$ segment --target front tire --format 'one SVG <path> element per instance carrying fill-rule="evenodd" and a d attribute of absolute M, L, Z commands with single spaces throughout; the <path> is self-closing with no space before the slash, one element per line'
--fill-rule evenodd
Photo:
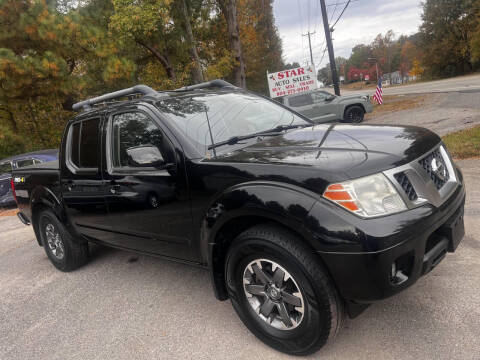
<path fill-rule="evenodd" d="M 234 308 L 242 321 L 257 337 L 268 345 L 285 353 L 297 355 L 307 355 L 319 350 L 329 340 L 335 337 L 341 325 L 343 317 L 343 303 L 322 265 L 313 253 L 294 234 L 274 225 L 259 225 L 245 231 L 236 238 L 227 255 L 225 271 L 228 292 Z"/>
<path fill-rule="evenodd" d="M 50 210 L 44 210 L 38 215 L 39 223 L 39 231 L 44 249 L 49 259 L 56 268 L 64 272 L 68 272 L 76 269 L 85 264 L 88 259 L 88 243 L 79 243 L 74 240 L 73 237 L 65 227 L 57 218 L 55 214 Z"/>
<path fill-rule="evenodd" d="M 344 122 L 353 123 L 359 123 L 363 122 L 364 118 L 365 111 L 364 111 L 363 107 L 362 107 L 358 105 L 348 107 L 345 111 L 344 116 Z"/>

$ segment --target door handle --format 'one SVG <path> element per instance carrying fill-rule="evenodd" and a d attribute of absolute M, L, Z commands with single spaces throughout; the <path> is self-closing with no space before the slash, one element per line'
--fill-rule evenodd
<path fill-rule="evenodd" d="M 68 180 L 70 181 L 67 181 L 67 189 L 68 191 L 72 191 L 73 189 L 73 187 L 74 189 L 76 185 L 72 180 Z"/>
<path fill-rule="evenodd" d="M 116 193 L 120 190 L 120 186 L 121 185 L 113 183 L 115 184 L 112 184 L 110 188 L 110 192 L 113 194 L 118 194 Z"/>

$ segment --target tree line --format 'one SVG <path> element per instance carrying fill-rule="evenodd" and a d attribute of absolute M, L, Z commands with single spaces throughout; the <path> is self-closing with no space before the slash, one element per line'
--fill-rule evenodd
<path fill-rule="evenodd" d="M 480 0 L 427 0 L 422 3 L 422 23 L 417 33 L 410 36 L 401 35 L 397 38 L 391 30 L 384 34 L 380 34 L 369 44 L 359 44 L 354 47 L 348 59 L 340 57 L 336 58 L 336 65 L 340 76 L 344 76 L 347 82 L 358 81 L 368 75 L 372 81 L 377 81 L 377 65 L 380 76 L 398 71 L 401 78 L 406 79 L 413 77 L 427 79 L 432 79 L 448 77 L 471 73 L 480 69 Z M 318 71 L 318 79 L 328 84 L 332 82 L 329 63 Z"/>
<path fill-rule="evenodd" d="M 71 109 L 73 102 L 140 83 L 159 89 L 167 90 L 222 77 L 238 86 L 261 92 L 267 93 L 266 72 L 283 70 L 282 47 L 273 16 L 272 0 L 8 0 L 0 0 L 0 157 L 41 148 L 58 147 L 65 121 L 72 116 Z"/>

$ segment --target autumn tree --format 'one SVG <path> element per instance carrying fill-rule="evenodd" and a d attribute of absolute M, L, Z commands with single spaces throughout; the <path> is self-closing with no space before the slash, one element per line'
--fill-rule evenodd
<path fill-rule="evenodd" d="M 476 19 L 477 24 L 475 28 L 473 31 L 470 42 L 471 52 L 471 59 L 473 64 L 477 65 L 477 68 L 480 67 L 480 0 L 476 0 L 473 8 L 476 15 Z"/>
<path fill-rule="evenodd" d="M 93 76 L 99 75 L 103 84 L 112 73 L 98 71 L 97 63 L 110 64 L 115 70 L 114 77 L 129 77 L 135 66 L 126 59 L 120 58 L 116 54 L 114 41 L 106 41 L 105 35 L 97 26 L 86 21 L 78 11 L 62 13 L 57 10 L 55 2 L 42 0 L 35 1 L 3 0 L 0 4 L 0 96 L 0 125 L 3 129 L 3 136 L 27 136 L 28 140 L 24 142 L 25 150 L 41 147 L 49 147 L 58 145 L 60 133 L 71 108 L 72 99 L 82 92 Z"/>
<path fill-rule="evenodd" d="M 297 62 L 291 62 L 293 63 L 289 63 L 285 64 L 283 68 L 286 70 L 292 69 L 300 67 L 300 64 Z"/>
<path fill-rule="evenodd" d="M 24 151 L 57 146 L 66 120 L 72 116 L 71 109 L 73 103 L 82 99 L 140 83 L 144 83 L 158 89 L 169 89 L 217 78 L 223 78 L 256 91 L 266 92 L 265 72 L 283 69 L 281 42 L 274 21 L 271 0 L 80 0 L 0 0 L 0 127 L 0 157 Z"/>
<path fill-rule="evenodd" d="M 274 0 L 237 0 L 239 27 L 243 53 L 245 58 L 246 72 L 246 83 L 249 89 L 251 89 L 268 94 L 268 90 L 265 72 L 270 71 L 270 72 L 279 71 L 284 69 L 284 64 L 282 58 L 282 45 L 274 21 L 272 4 Z"/>
<path fill-rule="evenodd" d="M 227 32 L 234 61 L 233 68 L 233 76 L 235 84 L 240 87 L 246 88 L 246 66 L 241 43 L 237 14 L 237 0 L 217 0 L 219 6 L 227 24 Z"/>
<path fill-rule="evenodd" d="M 474 32 L 478 26 L 478 13 L 475 14 L 474 0 L 427 0 L 423 3 L 422 24 L 420 29 L 422 37 L 422 45 L 424 49 L 424 54 L 422 61 L 426 68 L 428 75 L 435 77 L 450 76 L 461 74 L 472 71 L 474 68 L 472 61 L 472 40 L 474 36 Z"/>

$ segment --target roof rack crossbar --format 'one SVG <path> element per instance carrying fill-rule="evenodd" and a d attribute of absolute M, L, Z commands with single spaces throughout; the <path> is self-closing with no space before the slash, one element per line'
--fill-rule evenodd
<path fill-rule="evenodd" d="M 189 86 L 182 87 L 173 91 L 177 92 L 181 92 L 194 90 L 208 88 L 216 87 L 223 88 L 237 89 L 237 87 L 226 81 L 221 79 L 216 79 L 214 80 L 197 84 Z"/>
<path fill-rule="evenodd" d="M 110 100 L 128 95 L 139 94 L 139 93 L 144 95 L 156 93 L 155 90 L 145 85 L 137 85 L 132 87 L 109 93 L 90 99 L 75 103 L 72 107 L 73 111 L 78 111 L 82 109 L 85 110 L 90 110 L 92 105 L 100 103 L 105 101 Z"/>

